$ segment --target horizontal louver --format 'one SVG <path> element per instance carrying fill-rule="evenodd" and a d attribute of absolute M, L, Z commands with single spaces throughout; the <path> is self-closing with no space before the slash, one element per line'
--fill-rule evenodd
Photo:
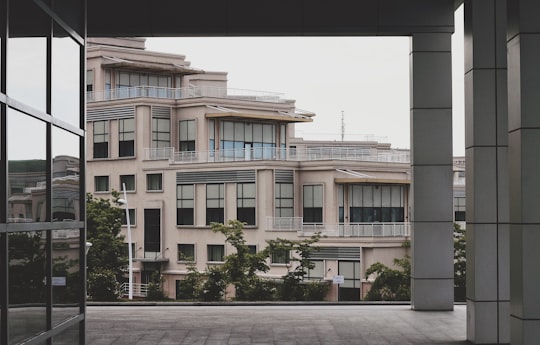
<path fill-rule="evenodd" d="M 172 108 L 166 107 L 152 106 L 152 117 L 155 118 L 165 118 L 170 119 L 171 109 Z"/>
<path fill-rule="evenodd" d="M 293 170 L 275 170 L 275 183 L 293 183 Z"/>
<path fill-rule="evenodd" d="M 127 106 L 125 107 L 102 108 L 96 109 L 91 109 L 87 110 L 87 121 L 98 121 L 114 119 L 125 118 L 133 118 L 135 115 L 135 106 Z"/>
<path fill-rule="evenodd" d="M 233 170 L 231 171 L 220 171 L 188 172 L 177 172 L 176 180 L 177 184 L 188 184 L 211 183 L 229 183 L 256 182 L 256 170 Z"/>
<path fill-rule="evenodd" d="M 313 259 L 341 259 L 360 260 L 360 247 L 319 247 L 319 251 L 315 250 L 310 257 Z"/>

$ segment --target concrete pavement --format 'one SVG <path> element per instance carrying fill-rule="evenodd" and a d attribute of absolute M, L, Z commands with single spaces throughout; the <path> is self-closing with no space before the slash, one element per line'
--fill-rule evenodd
<path fill-rule="evenodd" d="M 246 344 L 259 345 L 315 345 L 320 344 L 343 345 L 347 344 L 390 345 L 424 345 L 431 344 L 459 345 L 466 344 L 466 306 L 457 304 L 454 311 L 446 312 L 421 312 L 411 311 L 408 305 L 245 305 L 201 306 L 155 305 L 153 306 L 87 306 L 87 345 L 170 345 L 174 344 L 199 345 L 242 345 Z"/>

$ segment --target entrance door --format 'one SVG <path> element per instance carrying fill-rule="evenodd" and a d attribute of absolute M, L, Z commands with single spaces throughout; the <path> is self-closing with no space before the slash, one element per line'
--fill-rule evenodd
<path fill-rule="evenodd" d="M 344 283 L 339 285 L 339 292 L 338 297 L 339 301 L 359 301 L 361 296 L 360 285 L 360 261 L 338 261 L 338 267 L 339 275 L 344 276 Z"/>

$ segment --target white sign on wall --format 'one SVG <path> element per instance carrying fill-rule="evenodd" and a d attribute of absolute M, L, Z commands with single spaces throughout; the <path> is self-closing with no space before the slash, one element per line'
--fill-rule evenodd
<path fill-rule="evenodd" d="M 333 278 L 333 284 L 343 284 L 344 282 L 344 276 L 342 275 L 335 275 Z"/>

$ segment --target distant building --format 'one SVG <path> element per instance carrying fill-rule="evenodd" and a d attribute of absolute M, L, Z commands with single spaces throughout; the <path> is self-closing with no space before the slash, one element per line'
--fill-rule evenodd
<path fill-rule="evenodd" d="M 410 170 L 408 150 L 398 150 L 377 142 L 350 142 L 306 141 L 294 137 L 294 123 L 312 121 L 315 114 L 295 108 L 295 101 L 285 99 L 279 94 L 227 88 L 227 73 L 206 71 L 192 67 L 184 56 L 145 51 L 143 39 L 88 39 L 87 173 L 87 190 L 97 197 L 108 197 L 113 189 L 120 191 L 126 185 L 132 231 L 136 283 L 147 283 L 155 271 L 163 273 L 165 293 L 175 299 L 177 284 L 187 272 L 187 258 L 194 258 L 198 269 L 202 271 L 209 265 L 219 265 L 233 249 L 224 243 L 224 236 L 211 231 L 210 223 L 238 219 L 246 223 L 245 234 L 248 243 L 256 250 L 264 249 L 267 240 L 278 238 L 300 239 L 320 231 L 325 237 L 319 243 L 321 250 L 314 255 L 316 268 L 309 272 L 309 279 L 330 280 L 336 275 L 344 275 L 345 283 L 332 289 L 328 299 L 359 300 L 363 294 L 366 268 L 378 261 L 391 265 L 394 258 L 403 256 L 407 250 L 402 244 L 409 239 L 409 198 Z M 276 278 L 286 274 L 289 257 L 272 258 L 271 269 L 265 276 Z"/>

